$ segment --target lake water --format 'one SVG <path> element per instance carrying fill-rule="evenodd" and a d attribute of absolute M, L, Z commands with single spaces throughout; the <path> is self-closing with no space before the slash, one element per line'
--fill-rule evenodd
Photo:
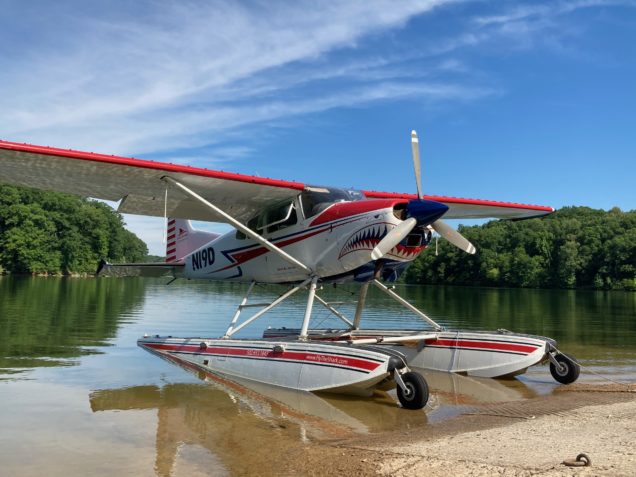
<path fill-rule="evenodd" d="M 353 435 L 426 426 L 481 404 L 514 401 L 552 392 L 556 387 L 546 366 L 537 366 L 516 380 L 504 381 L 427 373 L 432 397 L 423 411 L 399 410 L 391 393 L 366 399 L 293 392 L 188 371 L 137 348 L 136 339 L 145 333 L 181 336 L 221 336 L 245 289 L 245 285 L 178 280 L 166 287 L 166 280 L 37 278 L 0 277 L 0 475 L 207 475 L 276 474 L 276 459 L 285 459 L 289 449 L 305 446 L 318 439 L 341 439 Z M 562 350 L 575 356 L 584 367 L 580 380 L 636 382 L 636 293 L 401 286 L 397 291 L 444 326 L 468 329 L 504 329 L 554 337 Z M 363 321 L 365 327 L 419 328 L 421 322 L 379 291 L 371 289 Z M 299 326 L 305 299 L 299 296 L 243 330 L 241 337 L 259 337 L 266 326 Z M 318 292 L 329 301 L 345 300 L 339 309 L 353 315 L 356 287 L 326 288 Z M 337 327 L 341 324 L 316 303 L 312 327 Z M 267 301 L 282 291 L 278 287 L 264 286 L 256 288 L 253 301 Z"/>

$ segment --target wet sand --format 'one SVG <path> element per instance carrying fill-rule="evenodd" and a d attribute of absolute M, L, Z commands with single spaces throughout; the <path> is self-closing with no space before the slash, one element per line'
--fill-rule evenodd
<path fill-rule="evenodd" d="M 494 475 L 517 476 L 539 475 L 543 476 L 580 475 L 636 476 L 636 386 L 580 384 L 562 388 L 554 394 L 511 403 L 484 407 L 422 428 L 397 432 L 387 432 L 335 441 L 324 441 L 289 449 L 288 458 L 274 471 L 280 475 L 325 475 L 456 476 L 487 476 Z M 591 467 L 567 467 L 561 463 L 566 459 L 573 459 L 580 453 L 586 453 L 591 458 Z"/>

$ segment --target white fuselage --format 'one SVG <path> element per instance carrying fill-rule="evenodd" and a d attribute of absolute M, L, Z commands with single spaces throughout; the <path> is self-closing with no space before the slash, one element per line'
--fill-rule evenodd
<path fill-rule="evenodd" d="M 314 275 L 323 278 L 344 276 L 373 261 L 370 253 L 380 240 L 401 221 L 394 213 L 394 206 L 397 200 L 380 200 L 344 201 L 331 204 L 321 211 L 306 218 L 298 197 L 290 202 L 291 213 L 268 226 L 266 218 L 256 230 L 263 237 L 311 269 Z M 185 257 L 183 276 L 189 278 L 267 282 L 276 283 L 301 281 L 308 277 L 308 273 L 268 249 L 264 246 L 236 231 L 232 231 L 213 240 Z M 387 255 L 386 259 L 398 262 L 413 261 L 425 247 L 420 242 L 416 246 L 397 245 Z"/>

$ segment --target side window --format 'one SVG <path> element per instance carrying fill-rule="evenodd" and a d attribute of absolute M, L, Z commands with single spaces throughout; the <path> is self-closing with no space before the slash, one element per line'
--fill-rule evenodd
<path fill-rule="evenodd" d="M 253 218 L 246 223 L 247 227 L 260 234 L 268 233 L 272 233 L 276 231 L 281 230 L 297 223 L 297 216 L 296 207 L 292 201 L 287 201 L 268 208 L 258 216 Z M 237 230 L 236 239 L 245 239 L 246 235 Z"/>
<path fill-rule="evenodd" d="M 291 201 L 287 201 L 266 210 L 264 214 L 264 223 L 263 230 L 266 226 L 267 233 L 271 233 L 283 229 L 297 223 L 297 216 L 294 203 Z"/>
<path fill-rule="evenodd" d="M 259 218 L 259 216 L 258 216 L 251 219 L 247 222 L 246 226 L 250 229 L 257 232 L 257 233 L 261 233 L 261 231 L 257 230 L 257 226 Z M 236 238 L 240 240 L 243 240 L 247 238 L 247 237 L 244 233 L 239 230 L 237 230 L 236 234 Z"/>
<path fill-rule="evenodd" d="M 268 216 L 268 220 L 267 233 L 271 233 L 288 227 L 297 223 L 297 215 L 295 206 L 292 203 L 282 208 L 275 210 L 271 216 Z"/>

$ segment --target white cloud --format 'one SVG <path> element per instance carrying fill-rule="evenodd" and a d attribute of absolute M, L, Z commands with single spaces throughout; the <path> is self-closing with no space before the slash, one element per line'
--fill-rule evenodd
<path fill-rule="evenodd" d="M 123 154 L 151 152 L 210 143 L 213 136 L 219 142 L 219 133 L 250 123 L 303 113 L 311 100 L 293 101 L 271 95 L 281 91 L 281 78 L 287 81 L 287 92 L 293 87 L 287 67 L 304 66 L 315 80 L 349 74 L 364 64 L 352 65 L 348 71 L 310 67 L 331 51 L 352 48 L 364 37 L 403 25 L 412 17 L 450 2 L 446 0 L 384 2 L 294 2 L 254 4 L 248 8 L 236 2 L 147 2 L 139 4 L 139 9 L 116 14 L 105 12 L 75 13 L 72 5 L 52 18 L 53 32 L 32 39 L 32 43 L 0 72 L 3 94 L 0 98 L 0 129 L 8 138 Z M 255 115 L 245 113 L 250 107 L 242 102 L 260 100 Z M 259 92 L 248 87 L 256 78 L 262 78 Z M 55 35 L 54 48 L 45 45 Z M 359 101 L 374 100 L 370 96 Z M 333 108 L 338 104 L 326 101 Z"/>
<path fill-rule="evenodd" d="M 570 13 L 581 9 L 599 7 L 622 6 L 636 6 L 636 2 L 632 0 L 571 0 L 569 1 L 553 1 L 542 4 L 520 4 L 516 5 L 509 10 L 503 13 L 477 17 L 474 21 L 479 24 L 484 25 L 503 24 L 531 20 L 538 20 Z"/>
<path fill-rule="evenodd" d="M 505 37 L 516 39 L 516 45 L 530 46 L 537 36 L 558 44 L 557 34 L 545 35 L 545 29 L 564 29 L 554 19 L 580 9 L 609 5 L 633 5 L 634 1 L 586 0 L 541 3 L 482 5 L 476 14 L 461 26 L 422 41 L 411 48 L 377 50 L 359 45 L 405 26 L 410 20 L 449 4 L 467 3 L 458 0 L 285 2 L 252 3 L 248 8 L 239 2 L 221 1 L 168 2 L 145 0 L 102 8 L 85 2 L 28 6 L 16 0 L 0 12 L 0 18 L 13 27 L 0 30 L 1 69 L 0 130 L 6 139 L 123 154 L 159 153 L 216 144 L 220 149 L 211 162 L 238 157 L 252 148 L 224 144 L 247 125 L 283 120 L 289 117 L 387 100 L 414 98 L 426 101 L 452 101 L 481 98 L 496 92 L 492 86 L 479 84 L 467 64 L 449 55 Z M 513 47 L 508 41 L 502 48 Z"/>
<path fill-rule="evenodd" d="M 521 48 L 528 49 L 533 47 L 538 43 L 560 53 L 581 54 L 564 46 L 562 39 L 581 34 L 580 26 L 574 22 L 568 21 L 568 15 L 584 10 L 595 8 L 623 6 L 628 7 L 636 7 L 636 0 L 571 0 L 569 1 L 554 1 L 538 4 L 518 4 L 501 12 L 477 17 L 473 19 L 474 24 L 479 26 L 482 35 L 499 38 L 507 38 L 506 49 Z"/>

